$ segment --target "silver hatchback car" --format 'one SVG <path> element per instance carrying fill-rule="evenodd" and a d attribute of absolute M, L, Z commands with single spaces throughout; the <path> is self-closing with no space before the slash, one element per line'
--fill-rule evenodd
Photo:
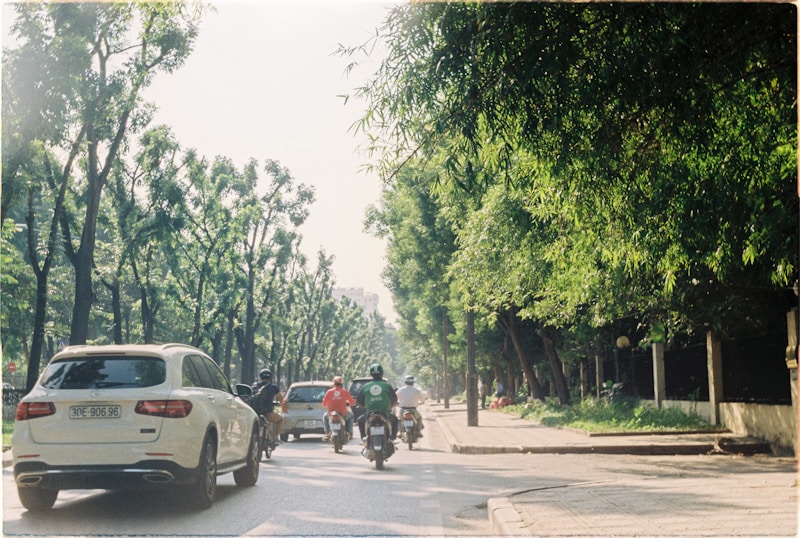
<path fill-rule="evenodd" d="M 297 382 L 292 384 L 287 391 L 282 407 L 282 414 L 285 421 L 281 441 L 287 441 L 290 433 L 296 440 L 303 434 L 324 434 L 323 425 L 323 416 L 326 411 L 322 403 L 325 393 L 334 386 L 331 382 L 313 381 L 309 382 Z"/>

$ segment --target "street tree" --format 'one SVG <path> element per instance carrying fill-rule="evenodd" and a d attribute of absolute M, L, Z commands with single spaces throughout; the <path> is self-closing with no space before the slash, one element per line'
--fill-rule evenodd
<path fill-rule="evenodd" d="M 357 127 L 368 133 L 379 171 L 390 190 L 409 166 L 428 168 L 438 190 L 466 200 L 467 213 L 481 207 L 491 187 L 498 184 L 522 202 L 521 234 L 540 227 L 539 243 L 530 243 L 535 259 L 501 267 L 513 275 L 519 266 L 535 273 L 535 281 L 520 274 L 516 305 L 522 318 L 536 320 L 551 343 L 559 339 L 551 331 L 564 328 L 581 335 L 583 327 L 603 328 L 626 316 L 691 334 L 711 329 L 754 330 L 780 319 L 791 300 L 787 288 L 797 279 L 796 118 L 796 19 L 793 6 L 772 4 L 604 4 L 500 3 L 421 3 L 394 8 L 377 37 L 386 41 L 388 54 L 374 78 L 356 92 L 366 100 L 367 111 Z M 462 295 L 492 285 L 475 277 L 475 289 L 461 288 Z"/>
<path fill-rule="evenodd" d="M 190 51 L 196 32 L 197 14 L 189 4 L 90 3 L 86 4 L 17 4 L 13 32 L 20 46 L 4 54 L 4 88 L 9 90 L 9 107 L 4 106 L 4 116 L 20 127 L 4 154 L 3 177 L 5 211 L 19 190 L 20 172 L 38 143 L 47 156 L 50 174 L 33 178 L 37 184 L 51 182 L 52 201 L 48 219 L 61 227 L 64 251 L 74 267 L 75 287 L 70 335 L 70 343 L 86 343 L 93 294 L 92 277 L 98 217 L 103 189 L 124 146 L 127 133 L 138 129 L 147 122 L 147 115 L 140 102 L 140 92 L 158 71 L 171 72 L 180 66 Z M 38 372 L 43 330 L 35 327 L 28 384 Z M 39 299 L 39 308 L 46 308 L 46 299 Z M 51 84 L 50 77 L 61 77 L 61 81 Z M 46 280 L 46 272 L 42 272 L 40 279 Z M 36 317 L 42 323 L 44 314 Z M 51 224 L 51 237 L 56 232 Z"/>

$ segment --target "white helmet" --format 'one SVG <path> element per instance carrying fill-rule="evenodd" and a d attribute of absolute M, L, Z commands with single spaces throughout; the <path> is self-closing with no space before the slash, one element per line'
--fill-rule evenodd
<path fill-rule="evenodd" d="M 409 375 L 404 378 L 404 383 L 407 385 L 413 385 L 415 382 L 415 377 L 411 375 Z"/>

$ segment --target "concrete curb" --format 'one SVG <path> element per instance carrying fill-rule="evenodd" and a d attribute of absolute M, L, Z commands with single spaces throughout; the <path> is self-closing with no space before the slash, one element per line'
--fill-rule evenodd
<path fill-rule="evenodd" d="M 451 452 L 462 454 L 498 454 L 511 453 L 534 454 L 599 454 L 622 455 L 690 455 L 721 454 L 738 454 L 742 455 L 771 454 L 771 446 L 765 442 L 726 443 L 722 449 L 717 443 L 704 443 L 661 444 L 639 445 L 620 445 L 576 446 L 571 445 L 557 446 L 486 446 L 464 445 L 456 443 L 450 443 Z"/>
<path fill-rule="evenodd" d="M 438 425 L 446 440 L 451 452 L 456 452 L 459 446 L 457 441 L 451 432 L 449 428 L 445 425 L 445 421 L 439 419 L 438 415 L 436 415 L 435 419 Z"/>
<path fill-rule="evenodd" d="M 523 515 L 517 511 L 512 502 L 507 498 L 489 498 L 487 505 L 488 515 L 493 531 L 496 535 L 513 536 L 530 535 L 530 531 Z"/>
<path fill-rule="evenodd" d="M 771 454 L 771 448 L 768 442 L 758 440 L 745 440 L 719 439 L 715 442 L 654 443 L 648 444 L 623 443 L 610 445 L 599 444 L 595 445 L 528 446 L 524 445 L 515 446 L 501 445 L 490 446 L 461 444 L 450 430 L 445 421 L 436 416 L 436 420 L 452 453 L 475 455 L 480 454 L 509 454 L 513 453 L 532 454 L 601 454 L 624 455 L 693 455 L 716 454 L 740 454 L 744 455 L 765 454 Z"/>

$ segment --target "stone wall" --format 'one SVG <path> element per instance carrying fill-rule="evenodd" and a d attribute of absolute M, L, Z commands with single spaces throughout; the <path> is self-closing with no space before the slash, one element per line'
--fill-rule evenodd
<path fill-rule="evenodd" d="M 721 423 L 735 434 L 748 435 L 764 439 L 772 445 L 785 450 L 790 450 L 797 454 L 797 448 L 795 444 L 795 433 L 797 429 L 797 421 L 791 405 L 777 405 L 751 404 L 732 402 L 722 402 L 720 406 Z"/>
<path fill-rule="evenodd" d="M 795 443 L 795 433 L 797 429 L 797 422 L 791 405 L 772 405 L 732 402 L 724 402 L 719 405 L 721 425 L 737 435 L 757 437 L 766 441 L 781 451 L 790 450 L 797 454 Z M 710 403 L 706 401 L 665 400 L 661 403 L 664 408 L 678 408 L 688 414 L 696 414 L 704 420 L 710 422 L 712 416 Z M 655 400 L 643 400 L 654 406 Z"/>

